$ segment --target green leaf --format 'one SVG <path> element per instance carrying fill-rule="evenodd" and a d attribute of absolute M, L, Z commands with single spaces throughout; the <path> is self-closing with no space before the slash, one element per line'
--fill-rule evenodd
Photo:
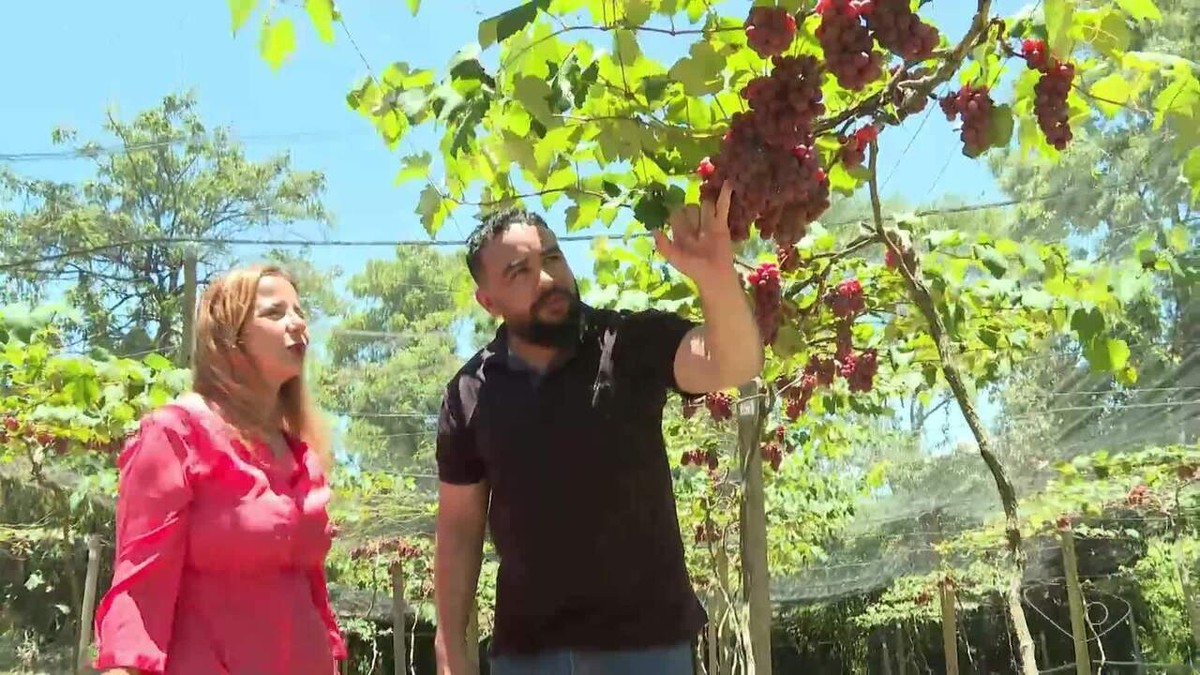
<path fill-rule="evenodd" d="M 700 96 L 718 93 L 724 86 L 723 72 L 725 67 L 725 58 L 718 53 L 710 43 L 701 41 L 693 44 L 689 50 L 689 56 L 679 59 L 671 68 L 668 74 L 672 79 L 681 83 L 685 94 L 689 96 Z"/>
<path fill-rule="evenodd" d="M 1044 7 L 1045 24 L 1048 35 L 1048 46 L 1053 54 L 1062 56 L 1069 53 L 1069 47 L 1070 31 L 1073 20 L 1074 10 L 1074 0 L 1045 0 Z"/>
<path fill-rule="evenodd" d="M 862 167 L 857 167 L 854 169 L 847 169 L 843 162 L 837 162 L 829 171 L 827 175 L 831 189 L 840 193 L 846 196 L 851 196 L 864 179 L 863 173 L 868 171 Z"/>
<path fill-rule="evenodd" d="M 334 39 L 333 23 L 334 17 L 334 11 L 333 0 L 306 0 L 305 7 L 311 21 L 321 40 L 327 43 L 332 43 Z"/>
<path fill-rule="evenodd" d="M 1079 308 L 1073 312 L 1071 320 L 1071 328 L 1076 332 L 1080 342 L 1086 345 L 1094 341 L 1100 333 L 1104 332 L 1105 320 L 1099 310 Z"/>
<path fill-rule="evenodd" d="M 418 13 L 420 5 L 420 0 L 407 0 L 410 11 L 413 16 L 416 16 Z"/>
<path fill-rule="evenodd" d="M 1118 373 L 1126 367 L 1130 353 L 1130 348 L 1124 340 L 1113 338 L 1105 339 L 1101 338 L 1093 341 L 1085 347 L 1084 354 L 1092 367 L 1096 372 Z"/>
<path fill-rule="evenodd" d="M 431 237 L 436 237 L 439 227 L 435 222 L 437 213 L 442 209 L 442 198 L 440 193 L 434 185 L 429 184 L 422 190 L 415 213 L 421 216 L 421 221 L 427 232 Z"/>
<path fill-rule="evenodd" d="M 1103 114 L 1110 118 L 1114 117 L 1129 101 L 1132 90 L 1128 81 L 1120 73 L 1112 73 L 1094 83 L 1089 92 L 1096 100 L 1097 106 Z"/>
<path fill-rule="evenodd" d="M 1117 0 L 1119 6 L 1126 12 L 1136 21 L 1162 21 L 1162 16 L 1160 11 L 1152 0 Z"/>
<path fill-rule="evenodd" d="M 997 279 L 1002 278 L 1008 270 L 1008 262 L 994 247 L 988 246 L 974 246 L 976 256 L 982 265 Z"/>
<path fill-rule="evenodd" d="M 956 246 L 962 243 L 962 232 L 958 230 L 934 230 L 926 234 L 930 249 L 935 249 L 944 246 Z"/>
<path fill-rule="evenodd" d="M 485 49 L 494 43 L 501 42 L 525 28 L 535 20 L 539 11 L 547 9 L 551 0 L 532 0 L 521 5 L 484 20 L 479 24 L 478 33 L 478 41 L 481 47 Z"/>
<path fill-rule="evenodd" d="M 428 177 L 430 168 L 432 164 L 432 156 L 427 150 L 419 154 L 408 155 L 402 158 L 402 168 L 395 177 L 394 182 L 395 185 L 400 185 L 414 179 Z"/>
<path fill-rule="evenodd" d="M 1192 201 L 1194 202 L 1200 199 L 1200 147 L 1192 149 L 1185 160 L 1182 169 L 1182 174 L 1192 188 L 1191 195 Z"/>
<path fill-rule="evenodd" d="M 227 0 L 231 15 L 231 30 L 235 36 L 239 30 L 251 16 L 258 0 Z"/>
<path fill-rule="evenodd" d="M 260 52 L 262 56 L 273 70 L 278 70 L 296 48 L 295 28 L 292 20 L 288 17 L 284 17 L 275 21 L 265 18 L 260 37 Z"/>
<path fill-rule="evenodd" d="M 1007 104 L 996 105 L 989 119 L 988 138 L 989 146 L 1002 148 L 1007 146 L 1011 140 L 1015 125 L 1015 120 L 1011 106 Z"/>
<path fill-rule="evenodd" d="M 156 353 L 152 353 L 143 359 L 144 364 L 154 370 L 167 370 L 173 368 L 174 364 L 164 356 Z"/>

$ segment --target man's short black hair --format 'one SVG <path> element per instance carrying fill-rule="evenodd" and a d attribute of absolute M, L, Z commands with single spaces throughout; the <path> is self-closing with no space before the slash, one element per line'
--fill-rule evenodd
<path fill-rule="evenodd" d="M 519 206 L 508 206 L 484 213 L 480 218 L 480 222 L 468 238 L 466 257 L 468 269 L 476 283 L 480 282 L 482 275 L 482 266 L 481 251 L 485 245 L 508 230 L 514 224 L 526 224 L 541 228 L 548 228 L 546 221 L 538 214 Z"/>

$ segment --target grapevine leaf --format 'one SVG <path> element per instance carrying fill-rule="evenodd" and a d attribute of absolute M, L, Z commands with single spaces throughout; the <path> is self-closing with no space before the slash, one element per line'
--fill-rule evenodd
<path fill-rule="evenodd" d="M 1084 309 L 1080 308 L 1073 312 L 1071 320 L 1071 327 L 1076 333 L 1081 343 L 1086 345 L 1093 342 L 1103 331 L 1105 327 L 1105 321 L 1102 313 L 1096 309 Z"/>
<path fill-rule="evenodd" d="M 1185 161 L 1183 167 L 1183 175 L 1189 183 L 1191 187 L 1191 198 L 1194 203 L 1200 198 L 1200 147 L 1192 149 Z"/>
<path fill-rule="evenodd" d="M 689 50 L 689 56 L 679 59 L 671 68 L 668 74 L 672 79 L 681 83 L 685 94 L 689 96 L 700 96 L 718 93 L 724 86 L 723 70 L 725 66 L 725 59 L 707 42 L 702 41 L 693 44 Z"/>
<path fill-rule="evenodd" d="M 327 43 L 332 43 L 334 39 L 333 25 L 334 15 L 333 0 L 306 0 L 305 7 L 311 21 L 321 40 Z"/>
<path fill-rule="evenodd" d="M 441 194 L 433 184 L 427 184 L 421 193 L 418 204 L 414 212 L 421 216 L 420 221 L 428 234 L 432 237 L 437 235 L 438 226 L 435 223 L 435 216 L 441 207 L 442 199 Z"/>
<path fill-rule="evenodd" d="M 227 0 L 231 15 L 231 30 L 235 36 L 239 30 L 250 17 L 258 0 Z"/>
<path fill-rule="evenodd" d="M 802 334 L 794 325 L 786 324 L 779 327 L 776 341 L 772 346 L 772 351 L 777 358 L 783 360 L 789 359 L 803 350 L 806 343 Z"/>
<path fill-rule="evenodd" d="M 1084 355 L 1095 372 L 1119 372 L 1126 367 L 1130 353 L 1130 349 L 1125 341 L 1120 339 L 1100 337 L 1084 345 Z"/>
<path fill-rule="evenodd" d="M 1048 46 L 1052 54 L 1061 56 L 1069 52 L 1070 29 L 1073 21 L 1074 9 L 1074 3 L 1069 0 L 1046 0 L 1044 4 L 1044 12 L 1046 28 L 1048 35 Z"/>
<path fill-rule="evenodd" d="M 1114 117 L 1129 101 L 1132 90 L 1128 81 L 1120 73 L 1112 73 L 1107 76 L 1095 82 L 1090 89 L 1091 96 L 1096 99 L 1097 106 L 1103 114 L 1110 118 Z"/>
<path fill-rule="evenodd" d="M 534 21 L 539 11 L 547 9 L 549 5 L 549 0 L 532 0 L 484 20 L 478 26 L 478 41 L 482 49 L 495 43 L 502 42 L 511 36 L 525 28 Z"/>
<path fill-rule="evenodd" d="M 143 363 L 148 367 L 154 370 L 166 370 L 173 367 L 171 361 L 164 356 L 156 353 L 147 356 L 143 359 Z"/>
<path fill-rule="evenodd" d="M 1136 21 L 1162 21 L 1162 16 L 1160 11 L 1152 0 L 1118 0 L 1118 5 Z"/>
<path fill-rule="evenodd" d="M 988 246 L 975 246 L 975 253 L 981 264 L 997 279 L 1002 278 L 1008 270 L 1008 261 L 994 247 Z"/>
<path fill-rule="evenodd" d="M 432 155 L 427 151 L 417 154 L 408 155 L 402 158 L 402 169 L 399 171 L 394 180 L 394 185 L 400 185 L 417 178 L 428 176 L 429 170 L 432 164 Z"/>
<path fill-rule="evenodd" d="M 1015 123 L 1012 107 L 1007 104 L 996 105 L 989 119 L 988 130 L 989 146 L 1002 148 L 1007 146 L 1011 140 L 1014 129 Z"/>
<path fill-rule="evenodd" d="M 576 203 L 567 209 L 567 220 L 566 224 L 568 232 L 586 228 L 592 225 L 597 219 L 602 202 L 599 197 L 591 193 L 580 193 L 578 197 Z"/>
<path fill-rule="evenodd" d="M 262 56 L 273 70 L 278 70 L 296 48 L 295 30 L 293 22 L 289 17 L 284 17 L 275 21 L 265 18 L 260 37 L 260 51 Z"/>
<path fill-rule="evenodd" d="M 413 16 L 416 16 L 418 13 L 420 5 L 420 0 L 407 0 L 410 11 Z"/>

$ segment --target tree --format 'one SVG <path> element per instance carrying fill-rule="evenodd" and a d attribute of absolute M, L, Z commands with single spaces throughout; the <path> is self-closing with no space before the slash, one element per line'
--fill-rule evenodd
<path fill-rule="evenodd" d="M 103 129 L 117 141 L 112 145 L 87 141 L 74 150 L 94 164 L 94 177 L 76 184 L 29 178 L 5 172 L 0 178 L 19 208 L 0 215 L 8 235 L 0 245 L 0 269 L 4 270 L 9 291 L 40 299 L 63 289 L 69 302 L 84 313 L 85 320 L 74 340 L 124 353 L 171 352 L 180 341 L 183 251 L 180 240 L 199 242 L 200 283 L 223 271 L 233 261 L 230 244 L 221 241 L 251 233 L 278 236 L 294 223 L 309 220 L 325 223 L 330 219 L 320 201 L 325 179 L 319 172 L 295 172 L 286 153 L 260 161 L 249 159 L 228 128 L 208 128 L 200 118 L 194 96 L 167 95 L 160 105 L 125 122 L 109 111 Z M 76 135 L 61 129 L 52 135 L 56 145 L 71 146 Z"/>
<path fill-rule="evenodd" d="M 369 260 L 364 270 L 349 279 L 350 308 L 328 340 L 326 360 L 319 379 L 325 405 L 348 418 L 347 443 L 367 469 L 407 470 L 417 467 L 424 469 L 431 455 L 434 426 L 446 384 L 461 364 L 456 355 L 457 336 L 469 312 L 466 308 L 470 298 L 470 280 L 460 258 L 439 253 L 431 247 L 397 247 L 394 260 Z"/>
<path fill-rule="evenodd" d="M 1020 594 L 1024 555 L 1015 491 L 975 410 L 975 391 L 1011 370 L 1012 358 L 1070 332 L 1094 369 L 1133 378 L 1124 312 L 1143 297 L 1145 285 L 1110 286 L 1110 274 L 1138 275 L 1139 261 L 1116 259 L 1111 264 L 1077 265 L 1066 246 L 937 230 L 914 238 L 911 218 L 883 213 L 875 171 L 881 132 L 928 106 L 934 90 L 957 79 L 938 103 L 948 119 L 959 122 L 964 155 L 974 158 L 1010 145 L 1020 117 L 1019 145 L 1056 159 L 1070 143 L 1070 122 L 1091 115 L 1091 103 L 1073 89 L 1075 70 L 1129 69 L 1130 75 L 1180 93 L 1154 99 L 1155 114 L 1181 128 L 1200 111 L 1200 88 L 1193 67 L 1177 58 L 1170 70 L 1160 70 L 1161 55 L 1133 55 L 1119 36 L 1160 14 L 1151 0 L 1115 4 L 1048 0 L 1038 15 L 1002 20 L 991 18 L 989 0 L 977 3 L 966 34 L 947 42 L 903 0 L 784 2 L 725 17 L 705 2 L 647 1 L 617 7 L 601 2 L 525 2 L 480 23 L 479 44 L 463 48 L 441 74 L 397 63 L 353 89 L 347 102 L 374 123 L 389 146 L 415 125 L 438 124 L 443 130 L 438 153 L 447 181 L 425 186 L 417 210 L 431 236 L 463 204 L 538 197 L 546 207 L 567 200 L 568 230 L 614 221 L 628 209 L 645 228 L 660 228 L 671 209 L 733 180 L 736 196 L 730 230 L 741 241 L 756 231 L 780 247 L 778 260 L 748 260 L 750 289 L 771 354 L 758 396 L 799 413 L 837 412 L 868 390 L 881 359 L 932 387 L 949 389 L 964 414 L 1001 498 L 1010 563 L 1003 586 L 1025 674 L 1038 671 Z M 634 249 L 631 259 L 642 265 L 624 275 L 640 292 L 637 300 L 695 313 L 691 287 L 659 273 L 650 252 Z M 814 221 L 829 209 L 831 196 L 853 194 L 862 187 L 870 194 L 871 216 L 857 234 L 839 237 Z M 1183 132 L 1167 148 L 1185 180 L 1200 187 L 1193 136 Z M 993 85 L 1012 59 L 1030 64 L 1011 105 L 995 101 Z M 638 43 L 654 35 L 684 40 L 673 65 L 662 64 Z M 401 177 L 424 175 L 434 158 L 429 152 L 407 156 Z M 770 634 L 752 624 L 753 653 L 761 657 Z M 752 447 L 741 447 L 750 475 L 761 468 Z M 237 3 L 234 28 L 244 22 L 256 2 Z M 586 34 L 609 36 L 611 50 L 576 37 Z M 497 45 L 496 67 L 486 66 L 480 50 Z M 752 669 L 769 674 L 770 664 L 758 658 Z M 309 9 L 318 31 L 326 18 Z M 748 587 L 767 583 L 752 573 Z M 278 48 L 265 53 L 278 66 Z M 1142 100 L 1145 86 L 1129 94 Z"/>

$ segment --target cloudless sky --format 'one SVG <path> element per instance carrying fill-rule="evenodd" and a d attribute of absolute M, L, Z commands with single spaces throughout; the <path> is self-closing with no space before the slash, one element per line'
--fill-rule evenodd
<path fill-rule="evenodd" d="M 252 159 L 290 151 L 295 168 L 321 170 L 329 181 L 324 203 L 337 219 L 329 238 L 357 240 L 428 239 L 413 211 L 422 185 L 418 180 L 397 188 L 393 183 L 401 155 L 425 149 L 437 155 L 436 138 L 426 129 L 412 135 L 390 152 L 368 122 L 346 106 L 345 93 L 367 72 L 362 59 L 339 27 L 333 46 L 320 42 L 295 2 L 285 10 L 297 20 L 298 49 L 279 72 L 273 72 L 258 54 L 258 13 L 234 38 L 226 1 L 180 2 L 157 0 L 82 2 L 72 0 L 3 3 L 0 22 L 6 29 L 0 48 L 2 102 L 0 106 L 0 154 L 51 151 L 50 131 L 60 125 L 77 129 L 81 140 L 99 139 L 105 111 L 110 108 L 126 120 L 171 92 L 194 90 L 207 125 L 231 125 Z M 346 27 L 369 64 L 379 73 L 394 60 L 439 70 L 458 49 L 476 40 L 478 21 L 518 4 L 518 0 L 426 0 L 415 18 L 404 0 L 358 0 L 339 3 Z M 973 202 L 997 198 L 996 186 L 985 166 L 961 156 L 958 138 L 932 102 L 927 121 L 922 114 L 885 133 L 880 168 L 887 181 L 884 192 L 919 205 L 949 193 Z M 58 180 L 79 180 L 90 175 L 90 160 L 56 159 L 10 164 L 19 173 Z M 921 10 L 955 41 L 966 28 L 974 2 L 936 0 Z M 315 262 L 354 273 L 371 257 L 391 257 L 389 248 L 316 248 Z M 470 229 L 475 211 L 467 207 L 445 225 L 438 238 L 461 240 Z M 644 49 L 648 55 L 671 62 L 686 52 L 688 41 L 660 40 Z M 589 243 L 567 244 L 568 258 L 579 276 L 591 275 Z M 1022 3 L 1004 0 L 992 4 L 995 12 L 1010 16 Z M 561 233 L 563 206 L 546 215 Z M 739 11 L 750 3 L 721 3 L 724 12 Z M 299 236 L 318 236 L 314 227 L 300 226 Z"/>

